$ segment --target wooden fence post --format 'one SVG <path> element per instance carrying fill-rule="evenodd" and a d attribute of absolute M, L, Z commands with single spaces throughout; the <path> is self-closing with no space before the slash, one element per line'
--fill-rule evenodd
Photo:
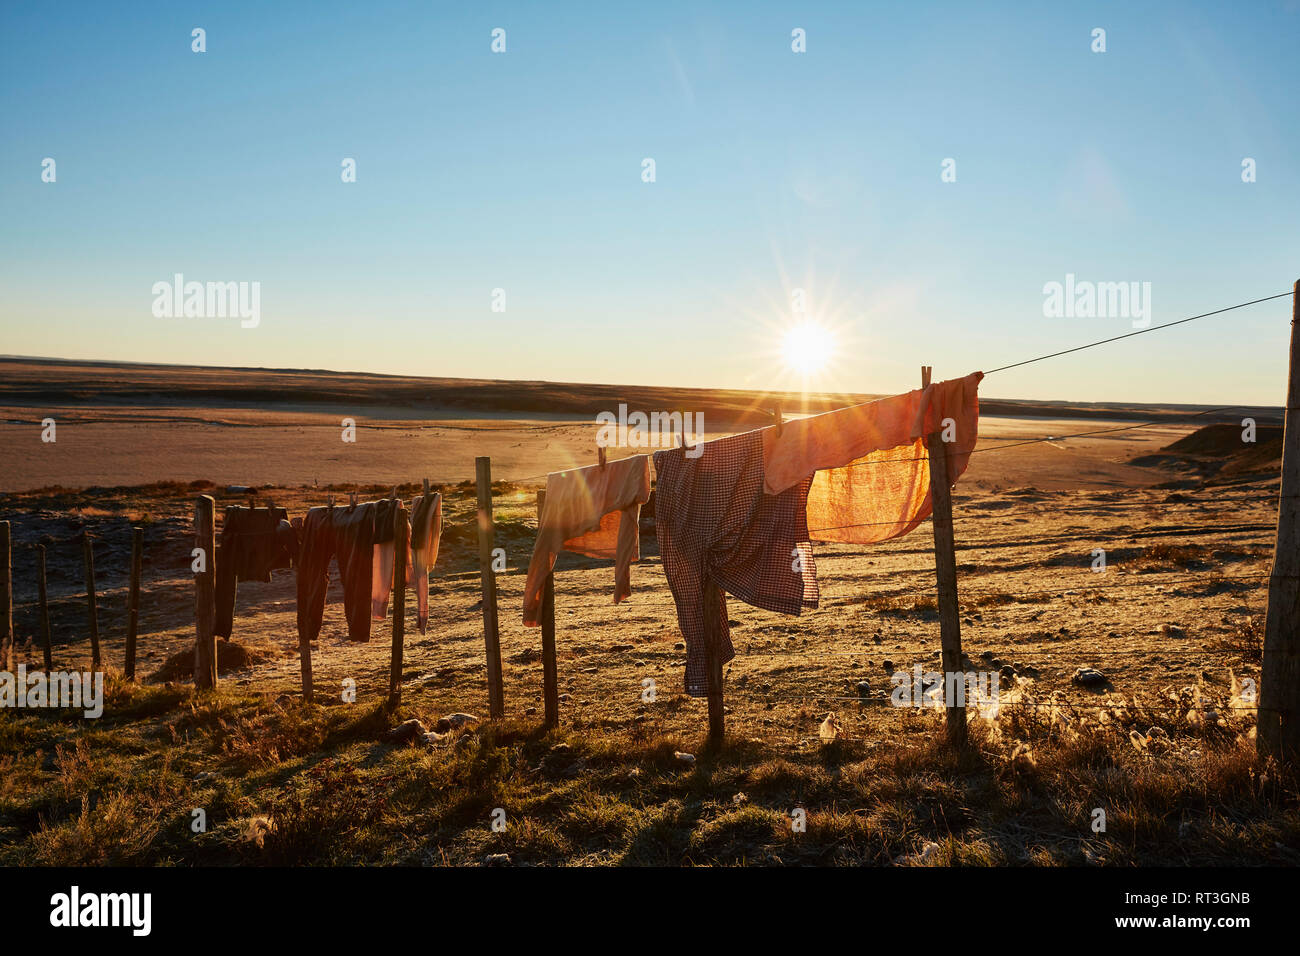
<path fill-rule="evenodd" d="M 82 533 L 86 591 L 87 596 L 89 629 L 92 657 L 92 667 L 98 671 L 101 663 L 101 659 L 95 585 L 93 548 L 91 535 L 87 532 Z"/>
<path fill-rule="evenodd" d="M 494 546 L 494 527 L 492 515 L 492 498 L 490 457 L 476 457 L 476 476 L 478 503 L 477 519 L 480 555 L 482 602 L 489 699 L 489 716 L 495 719 L 504 717 L 504 699 L 498 623 L 497 598 L 495 576 L 492 566 L 492 553 Z"/>
<path fill-rule="evenodd" d="M 721 591 L 719 586 L 706 579 L 704 587 L 704 597 L 703 612 L 705 624 L 705 634 L 707 674 L 706 690 L 708 706 L 709 732 L 708 740 L 710 745 L 720 745 L 725 737 L 725 708 L 720 643 L 718 631 Z"/>
<path fill-rule="evenodd" d="M 401 687 L 403 667 L 403 651 L 405 618 L 408 534 L 409 528 L 407 513 L 398 499 L 394 511 L 394 549 L 392 609 L 392 647 L 390 671 L 389 708 L 395 710 L 401 704 Z"/>
<path fill-rule="evenodd" d="M 52 637 L 48 601 L 46 551 L 45 544 L 38 544 L 37 548 L 38 558 L 38 590 L 43 647 L 44 668 L 47 674 L 53 670 L 52 655 Z"/>
<path fill-rule="evenodd" d="M 1300 762 L 1300 506 L 1296 505 L 1300 490 L 1300 395 L 1300 280 L 1294 286 L 1280 492 L 1274 556 L 1269 582 L 1265 634 L 1263 644 L 1257 726 L 1257 752 L 1262 756 L 1271 756 L 1290 766 Z"/>
<path fill-rule="evenodd" d="M 947 739 L 954 745 L 964 746 L 967 741 L 967 723 L 964 697 L 966 680 L 963 670 L 955 554 L 947 448 L 940 429 L 926 437 L 929 457 L 929 478 L 932 503 L 932 518 L 937 586 L 937 601 L 940 623 L 942 669 L 944 673 L 943 689 L 946 696 L 957 690 L 951 675 L 960 674 L 962 681 L 961 698 L 952 697 L 946 700 Z M 931 367 L 922 367 L 922 387 L 930 386 Z"/>
<path fill-rule="evenodd" d="M 9 521 L 0 521 L 0 669 L 12 673 L 16 672 L 12 608 L 13 604 L 12 593 L 11 527 Z"/>
<path fill-rule="evenodd" d="M 135 681 L 135 664 L 143 549 L 143 528 L 135 527 L 132 533 L 132 546 L 129 589 L 128 596 L 128 616 L 124 663 L 125 680 Z"/>
<path fill-rule="evenodd" d="M 554 573 L 546 577 L 543 592 L 541 611 L 543 684 L 545 727 L 555 727 L 559 722 L 558 676 L 557 672 L 554 597 Z M 537 507 L 539 531 L 540 530 L 546 492 L 540 490 L 537 494 Z"/>
<path fill-rule="evenodd" d="M 313 703 L 313 681 L 312 660 L 310 642 L 305 631 L 299 634 L 300 656 L 300 669 L 303 692 L 303 700 L 307 703 Z"/>
<path fill-rule="evenodd" d="M 207 495 L 198 495 L 195 506 L 195 547 L 203 552 L 204 570 L 195 574 L 196 608 L 195 612 L 196 636 L 194 680 L 196 688 L 211 689 L 217 687 L 218 667 L 215 628 L 215 572 L 216 568 L 215 499 Z"/>

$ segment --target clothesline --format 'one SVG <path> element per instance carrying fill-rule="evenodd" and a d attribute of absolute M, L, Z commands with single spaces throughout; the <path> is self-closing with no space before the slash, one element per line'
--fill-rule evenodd
<path fill-rule="evenodd" d="M 1287 292 L 1271 295 L 1178 320 L 1111 337 L 1082 345 L 995 368 L 984 373 L 987 375 L 1090 348 L 1142 334 L 1168 328 L 1263 302 L 1293 295 L 1293 290 Z"/>
<path fill-rule="evenodd" d="M 1099 429 L 1065 435 L 1054 435 L 1024 440 L 1008 440 L 1006 443 L 972 450 L 970 454 L 994 452 L 1034 444 L 1061 441 L 1157 426 L 1183 424 L 1183 421 L 1172 419 L 1160 419 L 1129 425 Z M 842 468 L 852 468 L 870 465 L 895 464 L 927 460 L 929 456 L 918 457 L 877 459 L 846 464 Z M 1249 408 L 1253 406 L 1225 406 L 1188 414 L 1180 418 L 1195 419 L 1207 415 Z M 549 477 L 549 473 L 521 478 L 495 479 L 506 483 L 521 484 Z M 504 497 L 517 492 L 493 492 L 494 497 Z M 653 470 L 653 456 L 650 464 Z"/>

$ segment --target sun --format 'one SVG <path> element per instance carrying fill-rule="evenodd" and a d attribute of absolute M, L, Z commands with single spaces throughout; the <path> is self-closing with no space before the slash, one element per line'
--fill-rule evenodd
<path fill-rule="evenodd" d="M 788 329 L 783 336 L 781 351 L 784 363 L 792 370 L 806 376 L 822 371 L 833 358 L 835 351 L 835 337 L 829 330 L 813 322 L 805 321 Z"/>

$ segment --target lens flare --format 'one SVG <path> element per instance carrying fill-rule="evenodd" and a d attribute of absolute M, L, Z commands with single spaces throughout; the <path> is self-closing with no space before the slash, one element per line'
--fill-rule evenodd
<path fill-rule="evenodd" d="M 784 362 L 790 369 L 806 376 L 819 372 L 824 369 L 833 357 L 835 349 L 834 337 L 826 328 L 811 322 L 805 322 L 790 328 L 784 333 L 781 352 Z"/>

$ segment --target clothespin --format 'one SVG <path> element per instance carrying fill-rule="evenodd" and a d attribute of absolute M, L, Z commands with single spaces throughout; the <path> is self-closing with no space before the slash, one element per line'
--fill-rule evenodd
<path fill-rule="evenodd" d="M 928 366 L 921 366 L 922 388 L 926 388 L 930 386 L 931 382 L 931 377 L 932 367 Z"/>
<path fill-rule="evenodd" d="M 783 431 L 782 405 L 779 403 L 774 406 L 772 414 L 773 416 L 775 429 L 778 436 L 782 435 Z"/>
<path fill-rule="evenodd" d="M 327 496 L 327 507 L 332 509 L 334 504 L 334 497 L 332 493 Z"/>
<path fill-rule="evenodd" d="M 357 496 L 355 491 L 349 491 L 349 507 L 355 508 L 357 504 Z"/>
<path fill-rule="evenodd" d="M 426 498 L 429 494 L 429 480 L 426 476 L 423 480 L 423 494 Z"/>
<path fill-rule="evenodd" d="M 605 446 L 597 445 L 597 454 L 598 464 L 601 469 L 605 469 L 607 462 Z"/>
<path fill-rule="evenodd" d="M 393 485 L 392 492 L 390 496 L 393 500 L 397 499 L 397 485 Z"/>

